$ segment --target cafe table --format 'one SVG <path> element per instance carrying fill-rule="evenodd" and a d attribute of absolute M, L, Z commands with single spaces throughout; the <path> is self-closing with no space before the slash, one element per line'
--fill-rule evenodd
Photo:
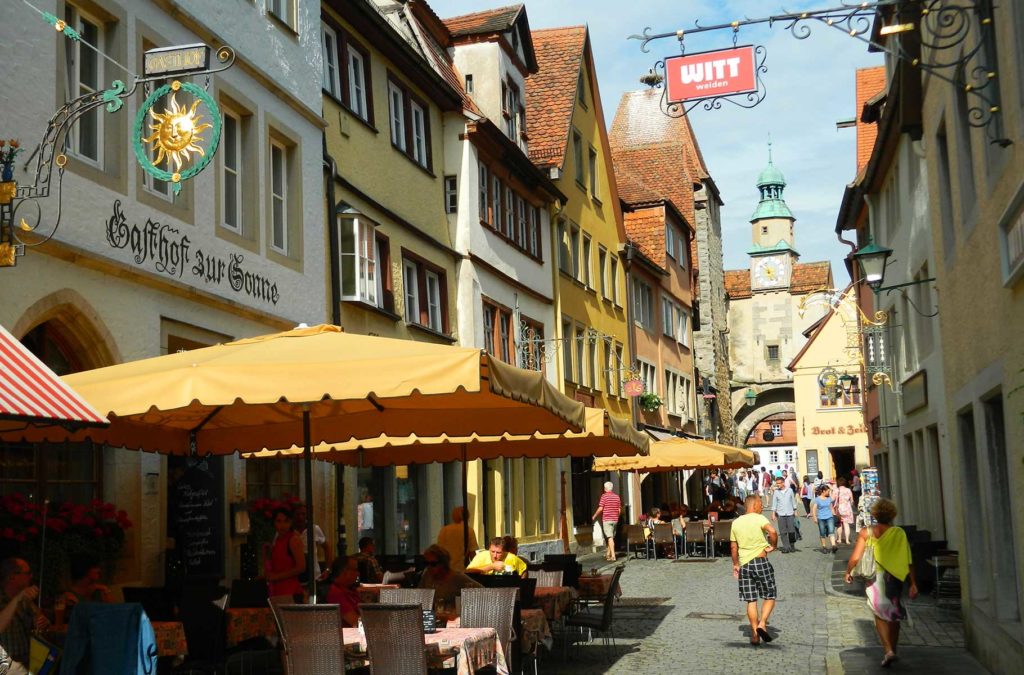
<path fill-rule="evenodd" d="M 249 639 L 263 637 L 275 644 L 278 637 L 277 627 L 269 607 L 258 607 L 254 608 L 230 608 L 226 610 L 226 644 L 228 648 L 233 647 Z"/>
<path fill-rule="evenodd" d="M 360 599 L 360 602 L 370 604 L 379 603 L 380 593 L 382 589 L 396 589 L 401 587 L 397 584 L 360 584 L 356 589 Z"/>
<path fill-rule="evenodd" d="M 578 579 L 578 593 L 580 601 L 603 601 L 609 589 L 613 576 L 610 574 L 601 574 L 599 575 L 581 575 Z M 622 593 L 621 588 L 617 583 L 615 591 L 615 597 L 621 597 Z"/>
<path fill-rule="evenodd" d="M 183 623 L 175 621 L 152 621 L 151 625 L 153 629 L 158 657 L 174 657 L 177 662 L 183 661 L 189 652 Z M 47 630 L 45 635 L 53 642 L 62 645 L 67 637 L 68 624 L 64 623 L 59 626 L 52 626 Z"/>
<path fill-rule="evenodd" d="M 549 623 L 542 609 L 521 609 L 521 628 L 520 645 L 523 654 L 534 654 L 538 644 L 543 644 L 549 651 L 554 643 Z"/>
<path fill-rule="evenodd" d="M 570 587 L 557 586 L 553 587 L 537 587 L 534 596 L 537 607 L 541 609 L 549 622 L 558 621 L 572 605 L 576 598 L 576 590 Z"/>
<path fill-rule="evenodd" d="M 494 628 L 442 628 L 424 635 L 429 667 L 433 669 L 455 668 L 457 675 L 473 675 L 477 670 L 488 667 L 493 667 L 499 675 L 508 675 L 509 671 L 503 651 Z M 346 651 L 353 656 L 366 655 L 366 641 L 357 628 L 342 628 L 342 636 Z"/>

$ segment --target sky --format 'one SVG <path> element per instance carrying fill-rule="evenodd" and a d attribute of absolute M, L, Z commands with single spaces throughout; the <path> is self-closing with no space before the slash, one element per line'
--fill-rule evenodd
<path fill-rule="evenodd" d="M 689 112 L 709 172 L 721 191 L 724 261 L 726 269 L 748 268 L 751 231 L 749 219 L 758 201 L 755 179 L 767 163 L 767 140 L 771 134 L 774 164 L 786 175 L 786 202 L 796 218 L 795 243 L 802 262 L 831 260 L 836 287 L 843 287 L 849 279 L 842 261 L 849 249 L 837 241 L 834 230 L 844 187 L 856 177 L 855 128 L 837 129 L 836 122 L 855 118 L 855 69 L 883 64 L 881 55 L 868 53 L 866 44 L 836 29 L 813 22 L 809 39 L 798 40 L 781 25 L 741 27 L 737 44 L 764 45 L 767 49 L 766 100 L 749 111 L 724 102 L 720 110 Z M 649 26 L 653 34 L 693 28 L 696 19 L 702 25 L 726 23 L 745 17 L 758 18 L 783 12 L 836 6 L 835 0 L 809 2 L 770 0 L 537 0 L 525 2 L 531 29 L 585 24 L 589 26 L 606 125 L 610 128 L 622 93 L 645 87 L 637 80 L 662 58 L 680 53 L 674 37 L 649 43 L 649 53 L 642 53 L 639 41 L 625 39 Z M 512 4 L 504 0 L 429 0 L 441 18 Z M 727 30 L 685 36 L 687 53 L 730 47 L 733 35 Z"/>

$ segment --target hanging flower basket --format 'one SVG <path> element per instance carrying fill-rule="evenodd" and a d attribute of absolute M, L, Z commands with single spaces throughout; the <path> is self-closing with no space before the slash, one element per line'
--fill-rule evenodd
<path fill-rule="evenodd" d="M 642 410 L 646 412 L 656 412 L 663 404 L 663 400 L 655 393 L 647 392 L 640 395 L 639 400 L 639 405 Z"/>

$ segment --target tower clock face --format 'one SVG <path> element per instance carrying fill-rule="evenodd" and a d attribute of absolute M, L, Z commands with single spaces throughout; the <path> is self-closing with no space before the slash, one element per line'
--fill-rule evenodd
<path fill-rule="evenodd" d="M 789 282 L 789 268 L 788 261 L 785 256 L 768 256 L 757 259 L 753 267 L 753 274 L 754 288 L 761 289 L 787 286 Z"/>

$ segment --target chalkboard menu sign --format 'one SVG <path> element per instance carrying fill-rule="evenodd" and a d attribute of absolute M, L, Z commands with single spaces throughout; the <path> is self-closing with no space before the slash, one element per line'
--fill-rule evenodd
<path fill-rule="evenodd" d="M 423 609 L 423 625 L 425 634 L 432 634 L 437 632 L 437 625 L 435 612 L 431 609 Z"/>
<path fill-rule="evenodd" d="M 223 457 L 184 457 L 170 456 L 168 460 L 168 532 L 175 540 L 177 552 L 184 564 L 184 571 L 187 576 L 205 576 L 220 578 L 224 573 L 224 525 L 225 513 L 223 467 Z"/>

